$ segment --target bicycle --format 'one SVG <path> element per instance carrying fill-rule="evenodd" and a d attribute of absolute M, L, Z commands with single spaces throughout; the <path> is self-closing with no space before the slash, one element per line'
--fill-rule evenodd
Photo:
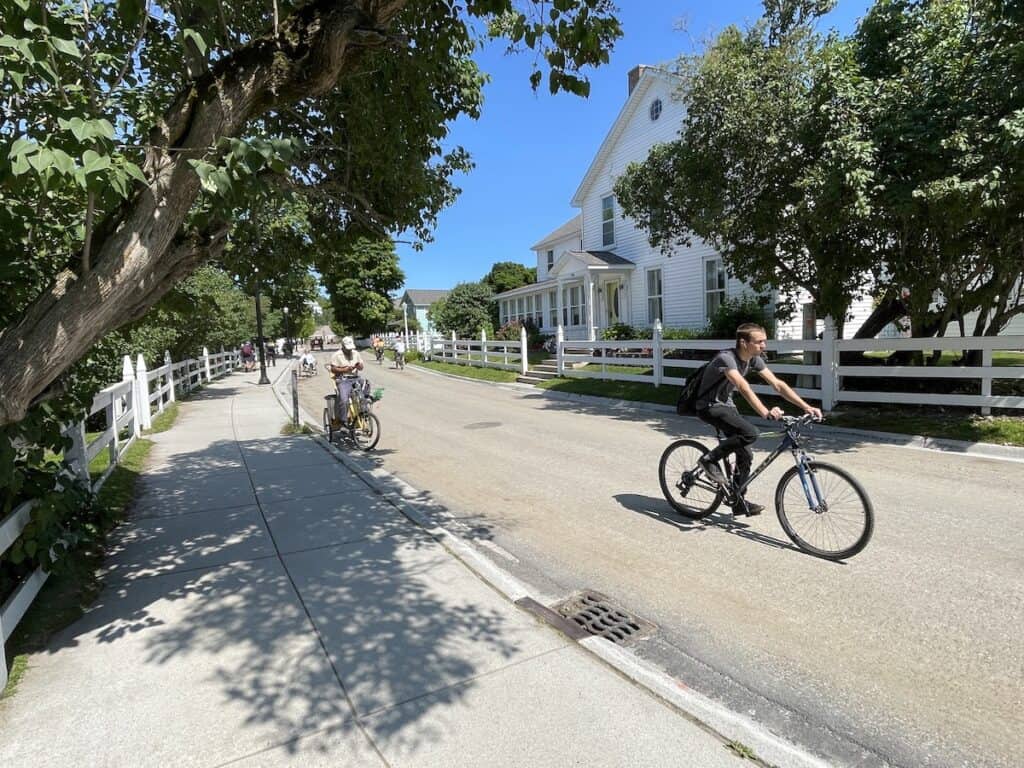
<path fill-rule="evenodd" d="M 384 347 L 375 347 L 374 351 L 376 360 L 379 365 L 383 365 L 384 355 Z"/>
<path fill-rule="evenodd" d="M 787 449 L 793 456 L 796 465 L 785 472 L 776 487 L 775 502 L 777 516 L 788 537 L 804 552 L 824 559 L 840 560 L 854 556 L 865 548 L 873 534 L 874 516 L 871 502 L 861 484 L 844 470 L 834 465 L 818 461 L 807 455 L 800 442 L 801 432 L 814 419 L 809 414 L 801 417 L 782 417 L 783 430 L 766 436 L 782 435 L 781 442 L 750 475 L 742 486 L 736 487 L 733 469 L 728 458 L 723 459 L 728 485 L 723 486 L 713 480 L 699 467 L 698 460 L 710 450 L 698 440 L 680 439 L 669 445 L 663 453 L 659 465 L 659 479 L 663 495 L 677 512 L 691 519 L 701 519 L 713 513 L 724 500 L 733 505 L 740 499 L 754 480 Z"/>
<path fill-rule="evenodd" d="M 343 422 L 338 413 L 337 392 L 332 393 L 325 396 L 326 405 L 323 414 L 324 432 L 329 442 L 333 442 L 343 429 L 347 430 L 350 438 L 356 446 L 365 451 L 371 451 L 377 444 L 380 437 L 380 423 L 378 418 L 372 411 L 372 405 L 382 397 L 383 390 L 379 388 L 371 392 L 369 382 L 359 377 L 353 386 L 349 396 L 347 419 Z"/>
<path fill-rule="evenodd" d="M 396 351 L 395 350 L 394 357 L 396 369 L 400 370 L 404 370 L 405 360 L 405 353 Z"/>

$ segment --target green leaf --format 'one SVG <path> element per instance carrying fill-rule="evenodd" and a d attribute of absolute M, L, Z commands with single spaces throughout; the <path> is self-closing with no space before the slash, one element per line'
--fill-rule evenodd
<path fill-rule="evenodd" d="M 45 147 L 40 147 L 37 153 L 28 158 L 31 165 L 38 173 L 42 173 L 53 164 L 53 156 L 51 151 Z"/>
<path fill-rule="evenodd" d="M 81 117 L 75 117 L 67 122 L 67 126 L 71 131 L 77 140 L 82 141 L 86 140 L 90 135 L 87 128 L 86 122 Z"/>
<path fill-rule="evenodd" d="M 16 177 L 26 173 L 30 167 L 27 157 L 24 155 L 19 155 L 13 159 L 11 167 L 12 175 Z"/>
<path fill-rule="evenodd" d="M 96 120 L 90 121 L 90 126 L 94 129 L 93 136 L 101 136 L 108 139 L 114 139 L 115 131 L 113 125 L 107 120 L 103 118 Z"/>
<path fill-rule="evenodd" d="M 84 173 L 87 175 L 108 169 L 111 165 L 110 157 L 105 155 L 100 155 L 92 149 L 85 151 L 82 156 L 83 166 Z"/>
<path fill-rule="evenodd" d="M 26 154 L 31 150 L 33 150 L 39 145 L 33 140 L 25 138 L 19 138 L 14 141 L 9 152 L 9 158 L 13 159 L 17 156 Z"/>
<path fill-rule="evenodd" d="M 124 160 L 122 162 L 122 167 L 127 174 L 136 180 L 144 184 L 148 184 L 148 181 L 140 167 L 130 161 Z"/>
<path fill-rule="evenodd" d="M 74 159 L 67 153 L 60 149 L 54 149 L 52 152 L 55 166 L 60 173 L 68 175 L 74 172 L 76 165 Z"/>
<path fill-rule="evenodd" d="M 74 41 L 60 38 L 51 37 L 48 42 L 55 50 L 61 53 L 74 58 L 81 58 L 82 55 Z"/>
<path fill-rule="evenodd" d="M 15 38 L 7 34 L 3 34 L 5 35 L 0 36 L 0 48 L 10 48 L 14 49 L 18 48 L 19 41 Z"/>

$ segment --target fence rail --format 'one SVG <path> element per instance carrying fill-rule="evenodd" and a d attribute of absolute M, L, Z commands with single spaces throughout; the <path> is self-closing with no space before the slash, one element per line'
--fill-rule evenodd
<path fill-rule="evenodd" d="M 769 340 L 767 351 L 778 357 L 770 363 L 772 372 L 796 378 L 792 388 L 803 397 L 820 401 L 826 411 L 841 402 L 945 405 L 975 407 L 987 414 L 993 408 L 1024 409 L 1024 396 L 993 393 L 993 382 L 1024 380 L 1024 359 L 1020 365 L 993 365 L 994 352 L 1024 350 L 1024 336 L 982 337 L 837 339 L 833 325 L 827 324 L 823 338 L 803 340 Z M 733 346 L 733 340 L 664 340 L 658 326 L 652 338 L 622 340 L 566 341 L 560 328 L 557 339 L 558 373 L 566 377 L 647 383 L 655 386 L 683 384 L 690 372 L 703 364 L 711 352 Z M 950 350 L 980 352 L 981 364 L 973 366 L 844 365 L 840 362 L 845 352 L 930 352 Z M 855 379 L 945 380 L 978 382 L 978 394 L 872 390 L 850 386 Z M 774 390 L 765 384 L 751 384 L 758 394 L 774 394 Z M 587 364 L 583 369 L 572 366 L 581 363 Z M 636 367 L 636 372 L 621 370 Z"/>
<path fill-rule="evenodd" d="M 485 333 L 478 339 L 458 339 L 454 331 L 449 339 L 434 340 L 431 344 L 430 356 L 443 362 L 478 367 L 484 367 L 518 371 L 522 374 L 526 373 L 528 368 L 527 339 L 525 329 L 521 329 L 520 340 L 488 340 Z"/>
<path fill-rule="evenodd" d="M 95 395 L 86 418 L 65 428 L 64 434 L 71 438 L 71 447 L 64 455 L 65 467 L 88 486 L 93 493 L 98 492 L 117 465 L 124 453 L 144 429 L 150 428 L 152 411 L 162 412 L 168 403 L 176 400 L 176 393 L 185 394 L 201 384 L 230 372 L 238 365 L 239 355 L 235 350 L 210 355 L 204 347 L 202 357 L 173 363 L 166 352 L 164 365 L 148 372 L 141 354 L 134 368 L 128 355 L 124 358 L 122 381 L 106 387 Z M 0 607 L 0 691 L 5 687 L 8 677 L 4 645 L 40 591 L 49 574 L 40 567 L 22 581 Z M 0 556 L 11 547 L 31 520 L 35 500 L 30 500 L 21 504 L 0 522 Z M 105 414 L 105 428 L 90 440 L 87 435 L 85 422 L 101 412 Z M 89 466 L 104 450 L 108 450 L 109 464 L 98 478 L 92 479 Z"/>

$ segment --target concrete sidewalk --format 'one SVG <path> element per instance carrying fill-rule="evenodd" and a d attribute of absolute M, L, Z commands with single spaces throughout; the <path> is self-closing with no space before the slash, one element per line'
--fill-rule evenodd
<path fill-rule="evenodd" d="M 746 764 L 713 735 L 622 676 L 575 642 L 519 609 L 314 439 L 279 435 L 286 418 L 268 386 L 257 387 L 255 374 L 239 373 L 217 382 L 183 405 L 175 428 L 158 435 L 130 521 L 120 528 L 106 567 L 106 589 L 86 616 L 55 638 L 47 652 L 35 655 L 15 697 L 0 704 L 0 765 L 5 766 L 525 766 L 736 766 Z"/>

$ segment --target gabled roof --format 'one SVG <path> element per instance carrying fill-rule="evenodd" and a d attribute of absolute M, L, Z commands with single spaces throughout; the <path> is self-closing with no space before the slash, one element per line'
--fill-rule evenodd
<path fill-rule="evenodd" d="M 408 289 L 404 293 L 412 302 L 416 306 L 428 306 L 445 297 L 450 292 L 446 290 Z"/>
<path fill-rule="evenodd" d="M 582 214 L 579 214 L 574 217 L 547 235 L 535 244 L 530 247 L 531 250 L 539 250 L 552 243 L 565 239 L 574 234 L 578 235 L 582 235 Z"/>
<path fill-rule="evenodd" d="M 549 272 L 549 276 L 558 277 L 569 265 L 574 265 L 573 268 L 583 267 L 585 270 L 598 272 L 606 270 L 625 271 L 635 268 L 635 263 L 609 251 L 581 251 L 567 250 L 557 259 Z"/>
<path fill-rule="evenodd" d="M 674 83 L 678 81 L 678 77 L 660 67 L 642 66 L 639 79 L 606 136 L 573 197 L 570 203 L 575 207 L 581 207 L 586 194 L 597 177 L 598 172 L 604 165 L 622 133 L 638 107 L 644 100 L 647 92 L 653 83 L 660 82 Z"/>

